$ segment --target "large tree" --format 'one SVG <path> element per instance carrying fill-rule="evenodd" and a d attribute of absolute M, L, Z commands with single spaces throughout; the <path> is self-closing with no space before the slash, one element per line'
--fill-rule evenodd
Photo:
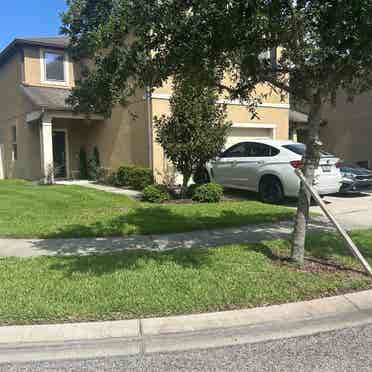
<path fill-rule="evenodd" d="M 173 92 L 170 101 L 170 115 L 163 115 L 155 119 L 156 139 L 162 146 L 166 155 L 183 177 L 182 194 L 185 195 L 190 178 L 209 161 L 218 156 L 224 147 L 229 129 L 232 123 L 226 121 L 226 105 L 218 102 L 218 95 L 215 88 L 202 86 L 196 81 L 187 76 L 176 75 L 173 80 Z"/>
<path fill-rule="evenodd" d="M 71 102 L 83 111 L 99 111 L 109 113 L 114 104 L 124 103 L 137 87 L 158 87 L 169 77 L 179 73 L 193 74 L 202 85 L 216 87 L 233 98 L 250 102 L 252 113 L 260 97 L 256 96 L 255 87 L 262 82 L 270 84 L 273 89 L 291 94 L 293 99 L 309 108 L 308 137 L 303 170 L 308 182 L 312 182 L 319 159 L 319 130 L 324 104 L 333 101 L 338 91 L 342 89 L 351 97 L 372 87 L 372 29 L 371 24 L 372 0 L 166 0 L 68 0 L 69 10 L 63 17 L 63 32 L 71 38 L 71 52 L 77 58 L 93 58 L 94 63 L 72 95 Z M 310 196 L 302 184 L 300 194 L 293 241 L 292 258 L 301 265 L 304 258 L 304 246 Z M 274 48 L 279 50 L 277 61 L 260 58 L 261 53 Z M 227 72 L 231 77 L 229 84 L 225 84 L 223 77 Z"/>

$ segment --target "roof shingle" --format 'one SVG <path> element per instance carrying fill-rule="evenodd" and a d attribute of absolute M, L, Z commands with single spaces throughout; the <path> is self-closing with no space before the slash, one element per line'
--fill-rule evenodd
<path fill-rule="evenodd" d="M 70 96 L 71 90 L 58 88 L 44 87 L 21 85 L 21 89 L 24 93 L 31 101 L 32 103 L 41 108 L 56 110 L 72 110 L 72 107 L 66 103 L 66 99 Z"/>

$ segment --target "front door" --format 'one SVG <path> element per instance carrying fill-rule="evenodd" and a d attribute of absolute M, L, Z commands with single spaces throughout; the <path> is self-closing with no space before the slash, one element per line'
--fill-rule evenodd
<path fill-rule="evenodd" d="M 53 146 L 54 168 L 54 174 L 55 178 L 67 178 L 67 170 L 66 147 L 66 131 L 53 131 Z"/>

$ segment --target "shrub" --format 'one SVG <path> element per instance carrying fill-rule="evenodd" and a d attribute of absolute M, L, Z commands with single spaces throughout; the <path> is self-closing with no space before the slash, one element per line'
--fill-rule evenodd
<path fill-rule="evenodd" d="M 98 183 L 107 184 L 105 183 L 109 184 L 109 182 L 111 174 L 110 168 L 102 167 L 98 167 L 96 173 L 96 180 Z"/>
<path fill-rule="evenodd" d="M 170 199 L 170 194 L 166 186 L 164 185 L 149 185 L 143 190 L 143 194 L 142 199 L 145 201 L 153 203 L 161 203 Z"/>
<path fill-rule="evenodd" d="M 218 202 L 222 199 L 223 195 L 223 188 L 221 185 L 214 183 L 208 183 L 210 184 L 205 184 L 198 187 L 196 189 L 194 192 L 192 199 L 195 201 L 203 203 L 213 203 Z"/>
<path fill-rule="evenodd" d="M 79 171 L 80 179 L 88 179 L 88 167 L 87 156 L 86 151 L 84 147 L 82 147 L 80 148 L 79 157 Z"/>
<path fill-rule="evenodd" d="M 88 175 L 90 179 L 97 180 L 98 178 L 98 172 L 100 168 L 100 156 L 99 151 L 97 146 L 94 146 L 93 153 L 93 155 L 91 159 L 89 159 L 88 164 Z"/>
<path fill-rule="evenodd" d="M 118 175 L 117 172 L 113 172 L 108 174 L 105 183 L 107 183 L 108 185 L 117 186 L 121 186 L 118 179 Z"/>
<path fill-rule="evenodd" d="M 153 174 L 151 169 L 146 167 L 130 166 L 122 166 L 117 170 L 118 181 L 121 186 L 131 187 L 135 189 L 141 190 L 148 186 L 153 184 L 154 180 L 153 178 Z"/>
<path fill-rule="evenodd" d="M 196 189 L 202 185 L 195 183 L 193 184 L 192 184 L 188 187 L 186 195 L 187 197 L 192 199 Z"/>

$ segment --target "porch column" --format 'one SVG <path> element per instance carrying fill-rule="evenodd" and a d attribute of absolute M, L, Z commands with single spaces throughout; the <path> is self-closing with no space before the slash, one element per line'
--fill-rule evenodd
<path fill-rule="evenodd" d="M 44 115 L 41 120 L 40 133 L 41 157 L 41 167 L 43 182 L 47 184 L 54 182 L 54 174 L 53 163 L 54 165 L 53 156 L 53 146 L 52 123 L 52 118 L 48 115 Z"/>

